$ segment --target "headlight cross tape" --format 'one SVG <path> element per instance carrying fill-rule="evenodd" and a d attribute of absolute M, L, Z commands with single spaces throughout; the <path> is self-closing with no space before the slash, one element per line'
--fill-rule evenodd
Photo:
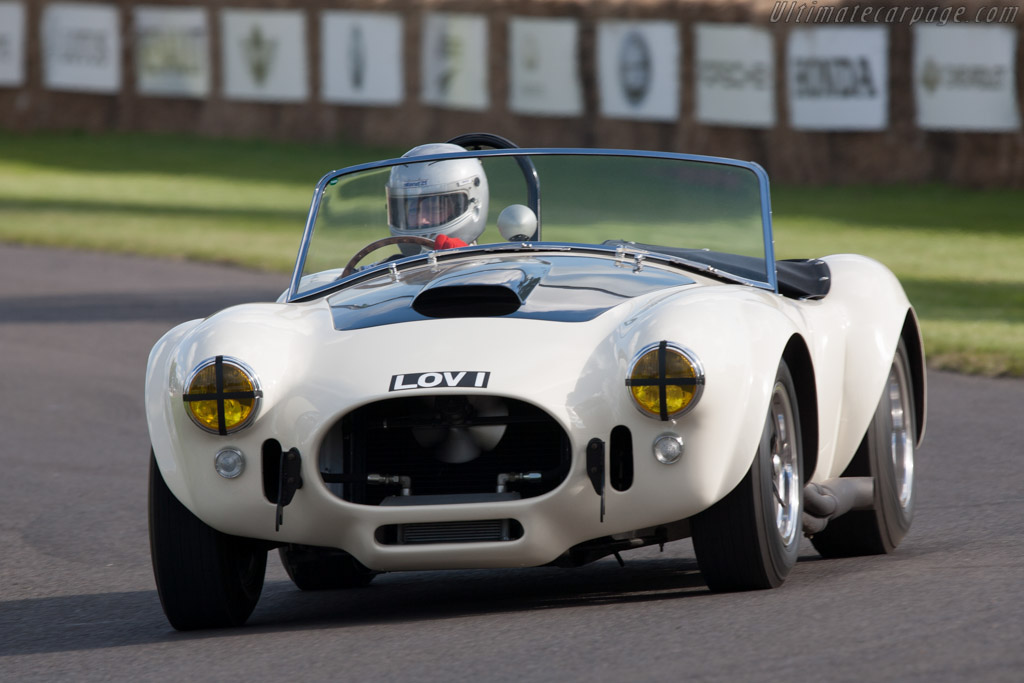
<path fill-rule="evenodd" d="M 660 420 L 667 422 L 669 418 L 667 408 L 667 386 L 674 386 L 684 387 L 697 385 L 699 380 L 695 378 L 682 377 L 670 378 L 666 377 L 667 355 L 668 342 L 664 340 L 659 343 L 658 350 L 658 379 L 644 379 L 636 380 L 629 378 L 625 379 L 626 386 L 632 387 L 637 386 L 658 386 L 659 393 Z"/>
<path fill-rule="evenodd" d="M 238 400 L 245 399 L 254 399 L 262 396 L 262 390 L 224 392 L 224 358 L 222 354 L 215 357 L 215 393 L 186 393 L 183 397 L 184 402 L 207 401 L 215 400 L 217 404 L 218 422 L 218 433 L 222 436 L 227 434 L 225 418 L 225 400 L 234 399 Z"/>

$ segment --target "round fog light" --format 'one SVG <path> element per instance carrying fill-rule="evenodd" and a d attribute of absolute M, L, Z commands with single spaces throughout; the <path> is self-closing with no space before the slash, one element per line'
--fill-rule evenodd
<path fill-rule="evenodd" d="M 236 478 L 241 475 L 245 467 L 245 458 L 241 451 L 233 448 L 225 448 L 218 452 L 215 457 L 214 463 L 217 473 L 221 476 L 227 479 L 231 479 Z"/>
<path fill-rule="evenodd" d="M 667 434 L 661 436 L 656 439 L 653 445 L 653 451 L 656 458 L 659 462 L 668 465 L 676 463 L 681 457 L 684 451 L 684 443 L 681 437 L 673 434 Z"/>

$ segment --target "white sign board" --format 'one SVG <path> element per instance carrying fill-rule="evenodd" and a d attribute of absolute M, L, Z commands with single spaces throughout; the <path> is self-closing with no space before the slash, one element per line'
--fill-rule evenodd
<path fill-rule="evenodd" d="M 121 86 L 121 41 L 118 10 L 115 6 L 83 3 L 55 3 L 44 6 L 42 17 L 43 83 L 47 89 L 103 93 L 117 93 Z"/>
<path fill-rule="evenodd" d="M 432 12 L 425 14 L 421 39 L 422 99 L 425 103 L 449 108 L 479 111 L 487 109 L 489 102 L 487 70 L 488 66 L 488 26 L 486 16 L 471 14 Z"/>
<path fill-rule="evenodd" d="M 697 23 L 695 33 L 696 120 L 701 124 L 755 128 L 772 128 L 776 122 L 774 38 L 768 29 L 741 24 L 719 23 Z"/>
<path fill-rule="evenodd" d="M 795 130 L 885 130 L 888 124 L 888 26 L 839 26 L 792 29 L 787 48 L 787 87 L 791 125 Z"/>
<path fill-rule="evenodd" d="M 221 39 L 224 96 L 228 99 L 262 101 L 292 102 L 305 101 L 309 96 L 305 13 L 300 10 L 268 10 L 224 9 L 221 13 L 222 34 Z"/>
<path fill-rule="evenodd" d="M 15 87 L 23 85 L 25 80 L 25 10 L 23 4 L 19 2 L 0 2 L 0 87 L 11 86 Z"/>
<path fill-rule="evenodd" d="M 1016 86 L 1016 72 L 1017 30 L 1015 26 L 979 25 L 948 25 L 914 25 L 913 74 L 918 126 L 924 129 L 998 132 L 1019 130 L 1021 125 Z"/>
<path fill-rule="evenodd" d="M 204 98 L 210 94 L 210 60 L 209 33 L 206 9 L 196 7 L 138 6 L 134 12 L 136 90 L 144 95 Z"/>
<path fill-rule="evenodd" d="M 328 102 L 370 105 L 398 105 L 404 100 L 403 40 L 403 25 L 400 15 L 389 13 L 327 10 L 321 14 L 321 98 Z"/>
<path fill-rule="evenodd" d="M 681 46 L 677 24 L 666 21 L 628 21 L 608 20 L 597 23 L 597 73 L 600 112 L 604 117 L 656 121 L 676 121 L 679 115 L 680 81 L 679 64 Z"/>
<path fill-rule="evenodd" d="M 584 110 L 577 49 L 579 30 L 578 20 L 570 18 L 536 18 L 514 17 L 509 20 L 509 107 L 511 111 L 522 114 L 549 116 L 578 116 Z"/>

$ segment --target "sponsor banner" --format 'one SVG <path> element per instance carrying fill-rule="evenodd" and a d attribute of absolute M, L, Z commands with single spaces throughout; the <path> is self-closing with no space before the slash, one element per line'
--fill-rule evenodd
<path fill-rule="evenodd" d="M 448 108 L 478 111 L 486 110 L 489 105 L 487 70 L 488 66 L 488 24 L 485 16 L 473 14 L 431 12 L 424 15 L 421 47 L 422 88 L 421 97 L 425 103 Z"/>
<path fill-rule="evenodd" d="M 918 126 L 930 130 L 953 130 L 994 132 L 1019 130 L 1021 125 L 1016 85 L 1017 30 L 1015 26 L 972 25 L 915 25 L 914 29 L 913 74 Z"/>
<path fill-rule="evenodd" d="M 569 18 L 536 18 L 514 17 L 509 20 L 509 109 L 520 114 L 551 116 L 578 116 L 584 110 L 577 49 L 579 30 L 578 20 Z"/>
<path fill-rule="evenodd" d="M 208 20 L 206 10 L 198 7 L 139 6 L 134 11 L 134 18 L 136 89 L 142 95 L 203 98 L 210 94 L 211 75 Z"/>
<path fill-rule="evenodd" d="M 229 99 L 261 101 L 298 102 L 308 99 L 307 47 L 305 13 L 300 10 L 266 10 L 224 9 L 221 13 L 222 34 L 221 39 L 224 96 Z"/>
<path fill-rule="evenodd" d="M 321 96 L 325 102 L 371 105 L 398 105 L 404 100 L 403 39 L 403 26 L 401 16 L 392 13 L 325 10 L 321 16 Z"/>
<path fill-rule="evenodd" d="M 103 93 L 118 93 L 121 86 L 121 41 L 118 9 L 111 5 L 79 3 L 54 3 L 44 6 L 42 17 L 43 83 L 47 89 Z"/>
<path fill-rule="evenodd" d="M 681 45 L 677 25 L 672 21 L 625 21 L 610 20 L 598 22 L 597 30 L 597 60 L 600 113 L 608 118 L 660 121 L 676 121 L 679 115 L 680 81 L 679 65 Z"/>
<path fill-rule="evenodd" d="M 25 84 L 25 8 L 21 2 L 5 2 L 0 2 L 0 87 L 16 87 Z"/>
<path fill-rule="evenodd" d="M 701 124 L 755 128 L 772 128 L 776 122 L 774 38 L 768 29 L 740 24 L 718 23 L 698 23 L 695 30 L 696 80 L 696 119 Z"/>
<path fill-rule="evenodd" d="M 888 124 L 888 27 L 839 26 L 803 28 L 791 30 L 787 47 L 787 85 L 791 127 L 801 130 L 885 130 Z"/>

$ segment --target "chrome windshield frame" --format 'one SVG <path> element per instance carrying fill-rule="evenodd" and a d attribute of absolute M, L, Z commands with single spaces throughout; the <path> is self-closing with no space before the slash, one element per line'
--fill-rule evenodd
<path fill-rule="evenodd" d="M 752 286 L 778 293 L 778 286 L 775 263 L 769 178 L 763 167 L 756 163 L 721 157 L 677 153 L 634 150 L 589 148 L 517 148 L 511 149 L 476 150 L 457 153 L 426 155 L 414 158 L 417 163 L 453 159 L 494 157 L 547 156 L 591 156 L 647 158 L 672 160 L 739 167 L 754 173 L 758 181 L 767 282 L 751 280 L 730 274 L 730 278 Z M 322 198 L 332 182 L 344 176 L 409 163 L 409 158 L 392 158 L 343 168 L 329 172 L 322 177 L 315 186 L 287 296 L 286 302 L 309 298 L 334 287 L 328 286 L 299 294 L 299 288 Z M 522 245 L 531 250 L 544 250 L 546 242 L 541 241 Z M 494 245 L 480 245 L 472 249 L 473 253 Z M 420 260 L 414 256 L 401 261 Z"/>

